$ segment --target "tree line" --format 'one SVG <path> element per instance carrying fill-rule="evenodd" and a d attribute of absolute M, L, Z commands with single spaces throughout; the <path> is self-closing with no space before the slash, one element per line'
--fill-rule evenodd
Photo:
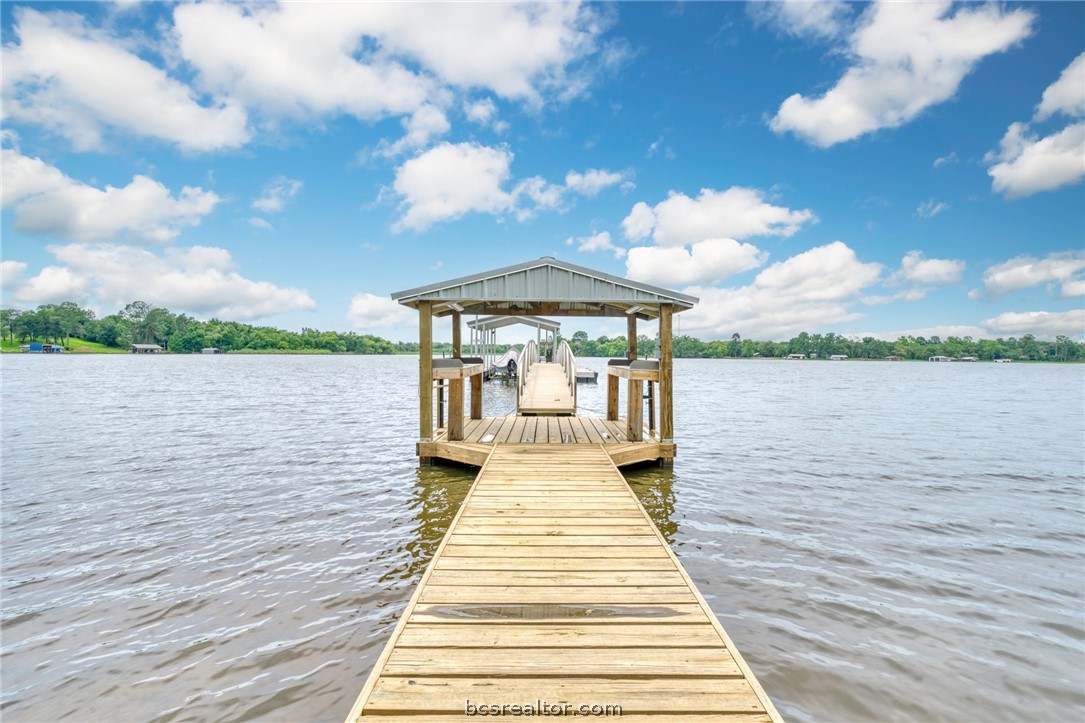
<path fill-rule="evenodd" d="M 419 342 L 393 342 L 375 335 L 303 329 L 300 333 L 269 327 L 212 319 L 206 322 L 137 300 L 116 313 L 101 318 L 73 302 L 43 305 L 32 311 L 0 309 L 0 332 L 11 341 L 45 340 L 69 346 L 73 337 L 115 348 L 127 348 L 131 344 L 157 344 L 172 352 L 192 353 L 211 346 L 226 351 L 317 351 L 364 354 L 418 354 Z M 1085 359 L 1085 345 L 1062 335 L 1051 341 L 1040 341 L 1030 334 L 1015 338 L 988 340 L 969 337 L 903 336 L 894 341 L 803 332 L 787 341 L 756 341 L 733 334 L 730 339 L 706 342 L 687 335 L 675 336 L 672 345 L 675 358 L 780 358 L 794 353 L 823 359 L 836 354 L 861 359 L 882 359 L 896 355 L 904 359 L 925 359 L 932 356 L 973 357 L 983 360 L 1002 358 L 1039 361 L 1080 361 Z M 577 331 L 567 341 L 577 357 L 624 357 L 627 351 L 625 336 L 589 338 L 585 331 Z M 639 356 L 653 356 L 657 352 L 655 340 L 642 334 L 637 343 Z M 433 345 L 435 355 L 451 355 L 451 343 L 439 342 Z M 505 345 L 497 345 L 498 354 L 509 348 Z"/>
<path fill-rule="evenodd" d="M 868 336 L 861 339 L 832 333 L 820 334 L 803 332 L 787 341 L 758 341 L 743 338 L 735 332 L 730 339 L 706 342 L 687 335 L 677 336 L 673 339 L 673 353 L 676 358 L 779 358 L 794 354 L 803 354 L 810 358 L 828 358 L 836 354 L 861 359 L 882 359 L 895 356 L 905 359 L 927 359 L 932 356 L 973 357 L 982 360 L 1002 358 L 1039 361 L 1079 361 L 1085 358 L 1085 344 L 1076 342 L 1064 335 L 1057 336 L 1054 341 L 1040 341 L 1030 334 L 1015 338 L 988 340 L 969 337 L 903 336 L 894 341 L 887 341 Z M 567 340 L 576 356 L 621 357 L 626 355 L 626 340 L 625 336 L 589 338 L 586 332 L 580 331 Z M 638 356 L 656 355 L 656 341 L 644 335 L 638 337 Z"/>

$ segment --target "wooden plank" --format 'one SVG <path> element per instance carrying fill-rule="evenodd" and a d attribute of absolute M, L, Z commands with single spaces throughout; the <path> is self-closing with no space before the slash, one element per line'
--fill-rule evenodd
<path fill-rule="evenodd" d="M 535 648 L 528 657 L 518 650 L 469 648 L 461 649 L 397 648 L 390 657 L 383 673 L 387 676 L 435 677 L 487 677 L 502 678 L 547 676 L 560 669 L 564 678 L 617 676 L 626 677 L 702 677 L 705 669 L 720 677 L 741 677 L 741 672 L 729 651 L 721 648 L 670 648 L 572 649 L 567 648 Z"/>
<path fill-rule="evenodd" d="M 499 605 L 526 604 L 609 604 L 642 605 L 693 604 L 698 601 L 686 586 L 637 587 L 630 586 L 597 587 L 577 586 L 555 587 L 527 586 L 511 586 L 499 587 L 489 586 L 427 585 L 419 599 L 419 603 L 440 604 L 468 604 L 482 602 Z"/>
<path fill-rule="evenodd" d="M 531 551 L 521 551 L 519 556 L 492 557 L 490 558 L 445 556 L 435 562 L 435 569 L 446 570 L 491 570 L 524 571 L 533 570 L 557 572 L 572 571 L 612 571 L 618 573 L 625 571 L 660 571 L 669 572 L 678 568 L 666 557 L 645 557 L 623 558 L 606 557 L 598 558 L 540 556 Z M 531 556 L 523 556 L 528 552 L 532 553 Z"/>
<path fill-rule="evenodd" d="M 499 535 L 461 534 L 457 529 L 450 539 L 450 545 L 462 546 L 473 545 L 514 547 L 519 546 L 533 547 L 540 546 L 591 546 L 604 550 L 610 547 L 627 547 L 646 546 L 654 549 L 659 544 L 654 536 L 645 534 L 637 535 L 608 536 L 602 535 L 565 535 L 560 537 L 545 535 L 521 535 L 517 534 Z"/>
<path fill-rule="evenodd" d="M 766 714 L 712 713 L 693 712 L 687 711 L 677 715 L 659 714 L 622 714 L 621 719 L 622 723 L 772 723 L 773 719 Z M 463 723 L 465 715 L 463 711 L 454 714 L 426 713 L 423 719 L 428 723 Z M 372 714 L 365 716 L 364 720 L 370 723 L 402 723 L 406 720 L 419 719 L 414 717 L 397 714 L 386 715 Z"/>
<path fill-rule="evenodd" d="M 483 376 L 481 373 L 471 377 L 470 385 L 471 397 L 470 415 L 472 419 L 481 419 L 483 407 Z"/>
<path fill-rule="evenodd" d="M 521 556 L 528 554 L 551 557 L 612 558 L 616 559 L 629 558 L 665 558 L 667 554 L 651 546 L 617 546 L 599 547 L 556 545 L 546 546 L 502 545 L 470 545 L 450 544 L 443 553 L 450 557 L 496 557 Z"/>
<path fill-rule="evenodd" d="M 507 442 L 517 421 L 516 417 L 512 415 L 503 417 L 501 426 L 495 435 L 494 444 L 502 444 Z"/>
<path fill-rule="evenodd" d="M 650 713 L 654 711 L 681 712 L 691 711 L 712 712 L 757 713 L 765 711 L 744 679 L 720 678 L 629 680 L 605 678 L 554 679 L 542 678 L 527 680 L 512 678 L 420 678 L 382 677 L 375 686 L 370 702 L 373 712 L 442 712 L 463 714 L 466 701 L 488 702 L 500 705 L 512 701 L 534 701 L 541 700 L 578 705 L 601 702 L 616 705 L 619 700 L 622 712 Z"/>
<path fill-rule="evenodd" d="M 589 623 L 573 623 L 561 622 L 545 625 L 473 625 L 454 623 L 440 625 L 408 622 L 399 637 L 398 645 L 403 647 L 452 648 L 474 647 L 490 649 L 507 648 L 567 647 L 574 648 L 684 648 L 722 647 L 719 636 L 710 624 L 684 623 L 618 624 L 601 626 Z"/>
<path fill-rule="evenodd" d="M 457 529 L 457 534 L 504 535 L 512 533 L 519 535 L 536 535 L 550 537 L 557 537 L 569 535 L 598 535 L 606 537 L 613 535 L 634 535 L 651 536 L 645 532 L 643 524 L 638 520 L 637 524 L 625 525 L 593 526 L 588 525 L 582 526 L 556 525 L 540 524 L 542 525 L 526 524 L 515 525 L 469 524 L 469 520 L 465 518 Z"/>
<path fill-rule="evenodd" d="M 508 440 L 510 442 L 522 442 L 523 438 L 525 435 L 525 425 L 529 418 L 523 417 L 516 417 Z"/>
<path fill-rule="evenodd" d="M 451 379 L 448 384 L 448 437 L 449 441 L 459 441 L 464 440 L 464 383 L 462 379 Z"/>
<path fill-rule="evenodd" d="M 533 570 L 503 571 L 472 571 L 436 569 L 430 580 L 430 586 L 455 585 L 484 586 L 527 586 L 536 585 L 549 587 L 570 586 L 609 586 L 614 587 L 641 586 L 686 586 L 683 578 L 674 571 L 669 574 L 658 571 L 626 571 L 605 575 L 592 571 L 571 571 L 561 572 Z"/>
<path fill-rule="evenodd" d="M 618 418 L 619 394 L 619 382 L 617 376 L 611 376 L 608 372 L 607 377 L 607 396 L 606 419 L 616 421 Z"/>
<path fill-rule="evenodd" d="M 416 605 L 410 621 L 417 623 L 477 625 L 525 625 L 529 626 L 550 625 L 559 622 L 574 622 L 599 626 L 623 624 L 708 623 L 708 619 L 700 606 L 696 604 L 634 605 L 573 604 L 563 603 L 526 605 L 460 604 Z"/>

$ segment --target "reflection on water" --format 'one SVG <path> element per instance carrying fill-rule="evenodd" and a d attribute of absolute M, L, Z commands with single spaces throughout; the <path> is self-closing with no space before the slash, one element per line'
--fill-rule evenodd
<path fill-rule="evenodd" d="M 679 525 L 675 515 L 675 472 L 673 468 L 663 467 L 656 465 L 644 465 L 624 469 L 623 473 L 627 481 L 654 523 L 669 544 L 673 544 L 678 535 Z"/>
<path fill-rule="evenodd" d="M 412 529 L 412 538 L 404 547 L 409 557 L 405 562 L 385 573 L 380 579 L 381 583 L 396 579 L 417 582 L 430 562 L 476 476 L 476 471 L 452 466 L 423 466 L 416 469 L 416 480 L 407 507 L 413 516 L 415 523 Z"/>

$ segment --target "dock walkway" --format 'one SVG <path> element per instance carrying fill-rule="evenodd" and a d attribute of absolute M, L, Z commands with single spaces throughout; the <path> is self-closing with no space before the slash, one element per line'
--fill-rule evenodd
<path fill-rule="evenodd" d="M 470 705 L 620 705 L 622 720 L 760 722 L 780 720 L 777 712 L 601 444 L 526 445 L 498 444 L 493 448 L 347 719 L 462 720 Z"/>
<path fill-rule="evenodd" d="M 530 366 L 525 380 L 523 392 L 519 400 L 518 408 L 519 414 L 534 415 L 573 415 L 576 410 L 576 403 L 568 382 L 566 370 L 561 364 L 538 362 Z"/>

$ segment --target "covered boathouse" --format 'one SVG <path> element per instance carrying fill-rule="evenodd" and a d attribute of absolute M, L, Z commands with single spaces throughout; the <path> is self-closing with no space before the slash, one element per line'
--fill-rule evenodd
<path fill-rule="evenodd" d="M 617 465 L 654 461 L 669 464 L 675 457 L 673 393 L 672 317 L 695 306 L 697 298 L 550 258 L 545 258 L 391 294 L 394 300 L 419 312 L 419 439 L 416 450 L 422 461 L 445 460 L 481 466 L 496 443 L 602 443 Z M 528 357 L 520 360 L 520 397 L 516 413 L 494 418 L 482 418 L 482 365 L 462 358 L 461 325 L 463 314 L 500 315 L 509 319 L 540 316 L 613 317 L 627 318 L 627 352 L 625 360 L 612 360 L 608 368 L 607 418 L 580 417 L 575 411 L 575 361 L 566 345 L 553 353 L 564 369 L 548 368 L 557 365 L 539 364 L 534 380 L 529 373 L 533 341 L 527 344 Z M 659 319 L 659 359 L 648 362 L 637 360 L 637 321 Z M 453 360 L 433 360 L 432 318 L 451 317 Z M 530 392 L 561 393 L 561 374 L 572 378 L 567 390 L 572 401 L 554 399 L 540 407 Z M 463 415 L 466 384 L 470 384 L 470 414 Z M 444 418 L 442 388 L 448 386 L 447 423 Z M 647 384 L 647 414 L 640 403 Z"/>

